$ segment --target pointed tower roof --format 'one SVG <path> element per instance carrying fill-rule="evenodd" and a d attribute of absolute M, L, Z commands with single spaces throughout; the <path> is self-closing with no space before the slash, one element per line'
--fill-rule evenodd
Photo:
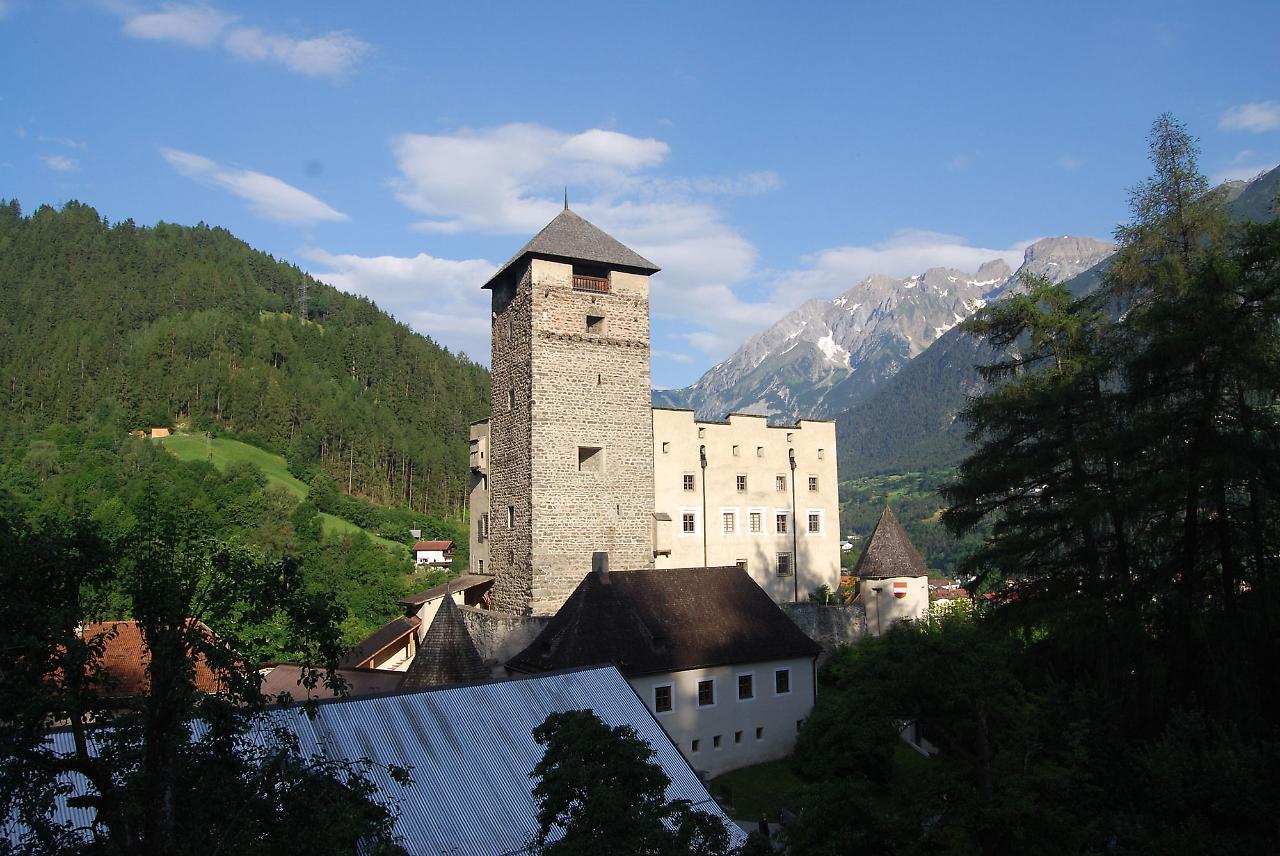
<path fill-rule="evenodd" d="M 895 577 L 928 577 L 928 570 L 922 558 L 889 506 L 887 504 L 854 569 L 854 576 L 871 579 L 879 579 Z"/>
<path fill-rule="evenodd" d="M 514 256 L 495 273 L 483 288 L 488 288 L 514 265 L 525 257 L 532 256 L 558 261 L 584 261 L 646 274 L 657 273 L 660 268 L 566 207 L 552 221 L 539 232 Z"/>
<path fill-rule="evenodd" d="M 489 678 L 491 673 L 484 665 L 452 596 L 447 594 L 442 599 L 430 626 L 420 643 L 417 652 L 400 685 L 401 691 L 417 690 L 446 685 L 475 682 Z"/>

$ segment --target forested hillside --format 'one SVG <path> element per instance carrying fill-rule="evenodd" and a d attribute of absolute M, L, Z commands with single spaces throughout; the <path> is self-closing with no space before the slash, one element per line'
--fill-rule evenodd
<path fill-rule="evenodd" d="M 129 425 L 187 425 L 194 429 L 235 432 L 287 453 L 291 472 L 308 481 L 319 470 L 331 474 L 344 491 L 438 516 L 460 515 L 465 497 L 467 424 L 488 412 L 488 373 L 484 368 L 450 352 L 392 319 L 369 300 L 344 294 L 245 244 L 223 229 L 204 226 L 109 224 L 91 207 L 73 202 L 58 210 L 44 206 L 25 218 L 16 200 L 0 204 L 0 407 L 26 428 L 81 422 L 104 399 L 117 403 Z"/>

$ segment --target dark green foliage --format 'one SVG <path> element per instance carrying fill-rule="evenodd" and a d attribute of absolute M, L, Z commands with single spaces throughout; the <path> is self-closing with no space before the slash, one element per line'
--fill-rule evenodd
<path fill-rule="evenodd" d="M 546 745 L 546 753 L 530 775 L 538 780 L 532 792 L 539 805 L 538 819 L 540 828 L 529 848 L 535 854 L 653 854 L 657 856 L 684 854 L 728 854 L 728 834 L 717 817 L 693 809 L 686 801 L 667 802 L 665 794 L 670 781 L 659 765 L 652 760 L 652 750 L 629 725 L 610 727 L 588 710 L 551 714 L 533 733 L 538 743 Z M 551 841 L 557 829 L 563 835 Z"/>
<path fill-rule="evenodd" d="M 5 665 L 0 672 L 0 814 L 24 825 L 19 852 L 171 854 L 198 851 L 293 853 L 305 843 L 309 852 L 351 853 L 361 844 L 374 852 L 399 852 L 391 838 L 393 810 L 373 800 L 376 790 L 362 767 L 342 764 L 306 765 L 286 735 L 261 732 L 261 740 L 247 741 L 253 718 L 271 700 L 261 695 L 256 655 L 263 645 L 262 628 L 273 628 L 277 645 L 299 653 L 305 663 L 333 664 L 342 651 L 337 625 L 341 610 L 309 585 L 297 559 L 267 560 L 258 549 L 208 538 L 188 506 L 178 502 L 172 486 L 152 476 L 147 491 L 130 509 L 138 522 L 123 537 L 106 537 L 94 523 L 38 513 L 3 491 L 0 500 L 0 623 L 6 628 Z M 124 697 L 99 662 L 109 632 L 79 632 L 104 591 L 137 621 L 150 654 L 145 695 Z M 49 811 L 55 794 L 67 792 L 57 776 L 77 773 L 86 791 L 77 804 L 95 810 L 97 825 L 77 834 L 54 823 Z M 73 737 L 74 751 L 56 754 L 44 739 L 51 723 L 63 723 Z M 215 674 L 221 691 L 210 695 L 196 690 L 196 660 Z M 335 687 L 335 676 L 322 671 L 316 676 Z"/>
<path fill-rule="evenodd" d="M 488 372 L 390 319 L 368 300 L 346 295 L 252 249 L 223 230 L 205 227 L 109 225 L 90 207 L 72 201 L 59 211 L 44 206 L 24 219 L 13 202 L 0 210 L 0 408 L 31 426 L 77 423 L 107 397 L 114 400 L 127 427 L 181 424 L 225 432 L 275 451 L 286 450 L 295 475 L 324 469 L 348 492 L 439 516 L 458 516 L 465 503 L 467 424 L 487 413 Z M 289 314 L 302 287 L 309 295 L 306 321 Z"/>

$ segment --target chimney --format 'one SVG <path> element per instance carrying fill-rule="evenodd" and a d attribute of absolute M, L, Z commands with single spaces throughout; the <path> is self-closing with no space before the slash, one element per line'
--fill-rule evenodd
<path fill-rule="evenodd" d="M 417 539 L 421 538 L 421 529 L 410 529 L 409 532 L 412 538 Z"/>
<path fill-rule="evenodd" d="M 608 557 L 608 552 L 592 552 L 592 573 L 599 575 L 601 583 L 608 584 L 609 580 Z"/>

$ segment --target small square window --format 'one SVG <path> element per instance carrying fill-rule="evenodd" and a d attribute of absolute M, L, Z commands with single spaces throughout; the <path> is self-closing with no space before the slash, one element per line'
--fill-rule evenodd
<path fill-rule="evenodd" d="M 784 535 L 788 533 L 788 513 L 777 513 L 775 519 L 776 534 Z"/>
<path fill-rule="evenodd" d="M 585 327 L 587 333 L 598 335 L 603 335 L 605 332 L 605 320 L 604 316 L 587 315 Z"/>
<path fill-rule="evenodd" d="M 759 459 L 764 456 L 764 446 L 757 446 L 756 450 L 756 454 Z"/>
<path fill-rule="evenodd" d="M 732 456 L 736 457 L 740 455 L 740 447 L 737 445 L 732 445 Z"/>
<path fill-rule="evenodd" d="M 818 476 L 808 476 L 808 490 L 811 492 L 818 492 Z"/>
<path fill-rule="evenodd" d="M 691 741 L 691 751 L 695 753 L 699 751 L 700 747 L 700 742 L 697 738 Z"/>
<path fill-rule="evenodd" d="M 749 700 L 754 698 L 754 693 L 753 674 L 738 675 L 738 700 Z"/>
<path fill-rule="evenodd" d="M 747 475 L 736 475 L 736 490 L 739 492 L 745 492 L 747 489 Z"/>
<path fill-rule="evenodd" d="M 777 576 L 790 576 L 792 572 L 791 554 L 787 553 L 779 553 L 777 556 Z"/>
<path fill-rule="evenodd" d="M 791 693 L 790 680 L 790 669 L 779 669 L 775 671 L 775 694 L 782 695 Z"/>
<path fill-rule="evenodd" d="M 759 740 L 763 739 L 764 733 L 764 727 L 757 727 L 755 730 L 755 739 Z"/>
<path fill-rule="evenodd" d="M 786 477 L 783 475 L 777 475 L 775 481 L 775 487 L 778 492 L 786 492 Z"/>
<path fill-rule="evenodd" d="M 682 532 L 687 533 L 696 533 L 696 518 L 694 513 L 690 512 L 682 513 Z"/>
<path fill-rule="evenodd" d="M 749 527 L 751 533 L 762 533 L 762 513 L 757 511 L 753 511 L 749 513 Z"/>
<path fill-rule="evenodd" d="M 673 708 L 672 685 L 654 686 L 654 709 L 656 713 L 661 713 L 670 712 Z"/>
<path fill-rule="evenodd" d="M 722 512 L 722 530 L 724 534 L 734 534 L 736 529 L 736 514 L 731 511 Z"/>
<path fill-rule="evenodd" d="M 695 488 L 695 476 L 692 474 L 684 474 L 682 480 L 683 490 L 688 491 L 693 491 Z"/>
<path fill-rule="evenodd" d="M 670 451 L 670 443 L 665 441 L 661 445 L 661 450 L 663 454 L 668 454 Z"/>
<path fill-rule="evenodd" d="M 743 731 L 735 731 L 734 738 L 734 744 L 740 744 L 742 741 Z"/>
<path fill-rule="evenodd" d="M 579 446 L 578 451 L 578 471 L 583 472 L 599 473 L 604 472 L 604 450 L 600 447 L 591 447 Z"/>
<path fill-rule="evenodd" d="M 715 696 L 714 679 L 698 681 L 697 695 L 699 707 L 711 706 L 715 704 Z"/>

